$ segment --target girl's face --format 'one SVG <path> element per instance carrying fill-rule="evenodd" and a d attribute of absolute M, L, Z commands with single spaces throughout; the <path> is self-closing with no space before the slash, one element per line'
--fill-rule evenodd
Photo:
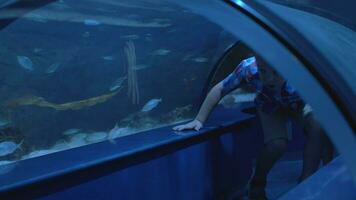
<path fill-rule="evenodd" d="M 264 62 L 261 58 L 257 57 L 256 57 L 260 78 L 264 83 L 264 84 L 271 85 L 282 85 L 284 81 L 284 79 L 278 74 L 276 70 L 275 70 Z"/>

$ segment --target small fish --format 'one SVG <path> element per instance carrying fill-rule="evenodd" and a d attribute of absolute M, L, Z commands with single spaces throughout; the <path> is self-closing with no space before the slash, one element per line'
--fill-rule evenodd
<path fill-rule="evenodd" d="M 80 133 L 78 132 L 70 136 L 70 140 L 72 141 L 77 140 L 84 140 L 87 136 L 89 134 L 85 133 Z"/>
<path fill-rule="evenodd" d="M 170 19 L 162 18 L 156 18 L 152 19 L 152 20 L 159 23 L 170 22 L 171 20 Z"/>
<path fill-rule="evenodd" d="M 172 30 L 168 30 L 167 33 L 172 33 L 177 31 L 177 29 L 170 29 Z"/>
<path fill-rule="evenodd" d="M 21 150 L 21 146 L 23 142 L 23 139 L 19 144 L 13 143 L 15 142 L 9 141 L 1 142 L 0 145 L 0 156 L 4 156 L 12 153 L 17 149 L 20 148 Z"/>
<path fill-rule="evenodd" d="M 33 52 L 34 50 L 34 53 L 39 53 L 43 51 L 43 49 L 39 48 L 34 48 Z"/>
<path fill-rule="evenodd" d="M 9 120 L 0 118 L 0 128 L 3 127 L 4 127 L 10 124 L 11 122 Z"/>
<path fill-rule="evenodd" d="M 69 142 L 67 143 L 70 148 L 72 148 L 82 146 L 87 144 L 86 139 L 88 134 L 84 133 L 78 133 L 72 136 L 71 137 Z"/>
<path fill-rule="evenodd" d="M 116 123 L 114 127 L 114 128 L 111 129 L 108 134 L 108 139 L 111 143 L 115 144 L 116 142 L 115 143 L 114 138 L 118 137 L 119 134 L 117 132 L 119 128 L 118 124 Z"/>
<path fill-rule="evenodd" d="M 70 147 L 66 141 L 61 141 L 59 142 L 58 142 L 50 148 L 50 150 L 57 151 L 65 150 L 70 148 Z"/>
<path fill-rule="evenodd" d="M 167 55 L 172 51 L 165 49 L 160 49 L 156 50 L 152 52 L 151 51 L 151 55 L 157 55 L 162 56 Z"/>
<path fill-rule="evenodd" d="M 90 143 L 102 141 L 106 139 L 107 139 L 108 135 L 106 132 L 93 132 L 95 133 L 88 134 L 87 138 L 86 136 L 86 141 Z"/>
<path fill-rule="evenodd" d="M 209 61 L 208 60 L 208 58 L 202 57 L 199 57 L 192 59 L 194 62 L 201 63 Z"/>
<path fill-rule="evenodd" d="M 139 64 L 135 66 L 134 69 L 137 70 L 141 70 L 147 68 L 149 68 L 149 66 L 144 64 Z"/>
<path fill-rule="evenodd" d="M 97 26 L 101 24 L 99 21 L 92 19 L 85 19 L 84 22 L 85 25 L 90 26 Z"/>
<path fill-rule="evenodd" d="M 126 127 L 120 128 L 117 123 L 114 128 L 110 130 L 108 134 L 108 138 L 111 143 L 115 144 L 115 143 L 114 139 L 118 137 L 122 137 L 128 135 L 133 132 L 133 129 Z"/>
<path fill-rule="evenodd" d="M 115 59 L 115 57 L 113 56 L 103 56 L 102 59 L 109 61 L 111 61 Z"/>
<path fill-rule="evenodd" d="M 150 42 L 153 41 L 152 37 L 150 37 L 146 36 L 145 39 L 145 40 Z"/>
<path fill-rule="evenodd" d="M 51 65 L 50 65 L 46 71 L 46 73 L 53 73 L 57 70 L 60 65 L 60 63 L 55 63 Z"/>
<path fill-rule="evenodd" d="M 152 99 L 146 103 L 143 107 L 141 111 L 143 112 L 147 112 L 152 110 L 153 109 L 162 101 L 161 97 L 160 99 Z"/>
<path fill-rule="evenodd" d="M 121 87 L 124 80 L 128 79 L 127 78 L 126 76 L 118 78 L 112 85 L 111 84 L 110 91 L 114 91 Z"/>
<path fill-rule="evenodd" d="M 25 56 L 17 56 L 17 60 L 20 65 L 25 69 L 31 71 L 33 71 L 34 70 L 32 61 L 27 57 Z"/>
<path fill-rule="evenodd" d="M 90 32 L 87 31 L 83 33 L 82 36 L 85 37 L 89 37 L 90 36 Z"/>
<path fill-rule="evenodd" d="M 48 22 L 48 20 L 44 18 L 41 17 L 41 16 L 38 16 L 30 18 L 34 21 L 42 23 L 44 23 Z"/>
<path fill-rule="evenodd" d="M 30 20 L 42 23 L 45 23 L 49 20 L 45 18 L 46 17 L 39 14 L 31 13 L 30 13 L 24 17 Z"/>
<path fill-rule="evenodd" d="M 81 131 L 81 129 L 69 129 L 65 131 L 64 130 L 63 135 L 72 135 L 77 133 Z"/>
<path fill-rule="evenodd" d="M 131 40 L 139 39 L 140 37 L 137 35 L 131 34 L 133 35 L 129 35 L 121 36 L 122 39 L 126 39 Z"/>

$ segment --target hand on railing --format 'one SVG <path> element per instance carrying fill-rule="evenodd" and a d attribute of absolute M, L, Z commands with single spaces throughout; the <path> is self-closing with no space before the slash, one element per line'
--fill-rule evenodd
<path fill-rule="evenodd" d="M 193 129 L 197 131 L 203 127 L 203 125 L 200 121 L 195 119 L 195 120 L 192 121 L 188 123 L 181 125 L 180 125 L 173 127 L 173 130 L 178 131 L 188 130 Z"/>

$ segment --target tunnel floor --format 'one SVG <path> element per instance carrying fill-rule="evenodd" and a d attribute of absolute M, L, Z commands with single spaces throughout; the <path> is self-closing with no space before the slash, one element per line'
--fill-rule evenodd
<path fill-rule="evenodd" d="M 266 190 L 267 196 L 269 200 L 276 200 L 291 189 L 297 185 L 297 181 L 300 174 L 302 170 L 302 156 L 300 152 L 290 152 L 285 154 L 281 160 L 277 162 L 275 166 L 272 169 L 268 177 Z M 247 196 L 245 196 L 240 200 L 248 200 Z"/>

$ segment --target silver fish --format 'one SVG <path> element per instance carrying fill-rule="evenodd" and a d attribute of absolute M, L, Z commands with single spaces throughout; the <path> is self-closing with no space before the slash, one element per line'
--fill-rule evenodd
<path fill-rule="evenodd" d="M 72 148 L 85 145 L 87 144 L 86 139 L 88 135 L 87 133 L 78 133 L 74 135 L 73 135 L 70 137 L 70 141 L 67 143 L 70 148 Z"/>
<path fill-rule="evenodd" d="M 124 80 L 128 79 L 127 78 L 126 76 L 118 78 L 115 82 L 114 80 L 114 83 L 111 85 L 110 90 L 110 91 L 114 91 L 121 87 Z"/>
<path fill-rule="evenodd" d="M 107 139 L 108 135 L 106 132 L 93 132 L 95 133 L 88 134 L 88 135 L 85 139 L 86 141 L 90 143 L 102 141 L 106 139 Z"/>
<path fill-rule="evenodd" d="M 92 19 L 85 19 L 84 22 L 85 25 L 90 26 L 97 26 L 101 24 L 99 21 Z"/>
<path fill-rule="evenodd" d="M 32 61 L 27 57 L 25 56 L 17 56 L 17 60 L 20 65 L 25 69 L 31 71 L 33 71 L 34 70 Z"/>
<path fill-rule="evenodd" d="M 208 60 L 208 58 L 202 57 L 196 57 L 198 58 L 194 58 L 193 61 L 199 63 L 207 62 Z"/>
<path fill-rule="evenodd" d="M 113 56 L 103 56 L 102 59 L 109 61 L 111 61 L 115 59 L 115 57 Z"/>
<path fill-rule="evenodd" d="M 72 135 L 77 133 L 81 131 L 81 129 L 69 129 L 65 131 L 64 130 L 63 135 Z"/>
<path fill-rule="evenodd" d="M 141 111 L 143 112 L 147 112 L 152 110 L 153 109 L 158 106 L 158 104 L 162 101 L 161 97 L 160 99 L 152 99 L 146 103 L 143 107 Z"/>
<path fill-rule="evenodd" d="M 149 68 L 149 66 L 144 64 L 139 64 L 135 66 L 134 69 L 137 70 L 141 70 L 147 68 Z"/>
<path fill-rule="evenodd" d="M 115 140 L 114 139 L 118 137 L 121 137 L 131 134 L 134 130 L 128 127 L 123 127 L 123 128 L 118 126 L 118 124 L 116 124 L 115 127 L 110 130 L 108 134 L 108 139 L 111 143 L 115 144 Z"/>
<path fill-rule="evenodd" d="M 40 48 L 35 48 L 33 49 L 34 53 L 38 54 L 36 53 L 40 53 L 44 50 Z"/>
<path fill-rule="evenodd" d="M 129 35 L 121 36 L 122 39 L 126 39 L 131 40 L 139 39 L 140 37 L 137 35 L 131 34 L 133 35 Z"/>
<path fill-rule="evenodd" d="M 3 127 L 4 127 L 10 124 L 11 122 L 9 120 L 0 118 L 0 128 Z"/>
<path fill-rule="evenodd" d="M 32 15 L 31 18 L 32 20 L 37 22 L 44 23 L 48 22 L 48 20 L 43 17 L 39 15 Z"/>
<path fill-rule="evenodd" d="M 52 73 L 56 71 L 60 65 L 60 63 L 55 63 L 51 65 L 50 65 L 46 71 L 46 73 Z"/>
<path fill-rule="evenodd" d="M 4 156 L 12 153 L 17 149 L 22 147 L 21 146 L 23 142 L 22 140 L 19 144 L 17 144 L 11 141 L 4 141 L 6 142 L 1 142 L 0 145 L 0 156 Z"/>
<path fill-rule="evenodd" d="M 165 49 L 159 49 L 154 51 L 153 52 L 152 50 L 151 55 L 156 55 L 163 56 L 168 54 L 172 51 Z"/>
<path fill-rule="evenodd" d="M 82 36 L 88 38 L 86 37 L 90 37 L 90 32 L 87 31 L 83 33 Z"/>

